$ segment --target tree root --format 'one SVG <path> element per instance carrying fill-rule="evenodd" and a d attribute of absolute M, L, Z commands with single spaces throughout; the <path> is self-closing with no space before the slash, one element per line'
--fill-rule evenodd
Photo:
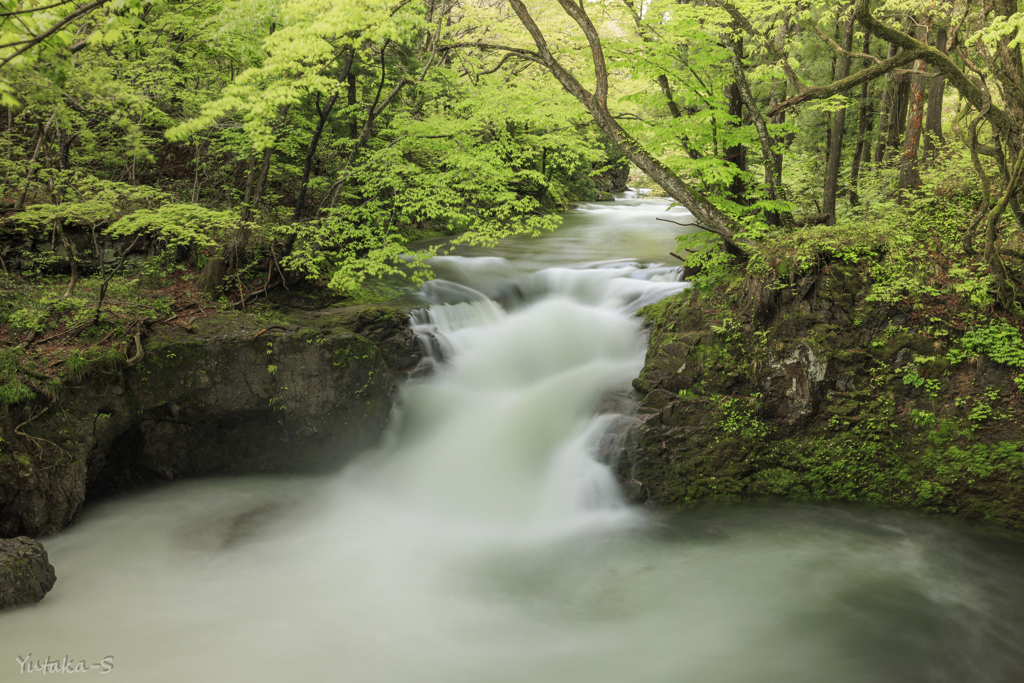
<path fill-rule="evenodd" d="M 127 365 L 130 367 L 136 365 L 143 359 L 145 354 L 141 340 L 142 334 L 141 330 L 140 330 L 134 334 L 134 339 L 136 346 L 136 352 L 135 356 L 127 361 Z"/>

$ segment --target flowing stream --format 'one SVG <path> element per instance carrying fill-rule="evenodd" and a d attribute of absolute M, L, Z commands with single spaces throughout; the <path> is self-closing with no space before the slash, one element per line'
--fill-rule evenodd
<path fill-rule="evenodd" d="M 88 507 L 79 524 L 45 543 L 59 580 L 39 606 L 0 615 L 0 681 L 23 680 L 17 658 L 84 660 L 87 665 L 112 656 L 109 675 L 93 669 L 84 676 L 135 682 L 334 681 L 346 683 L 769 682 L 973 682 L 1024 681 L 1024 545 L 1018 536 L 981 532 L 953 522 L 872 509 L 786 505 L 731 506 L 662 517 L 624 504 L 609 470 L 594 457 L 614 436 L 616 417 L 604 409 L 627 390 L 644 363 L 645 339 L 633 313 L 638 307 L 684 288 L 667 256 L 679 227 L 654 221 L 667 210 L 663 202 L 632 198 L 609 205 L 586 205 L 567 215 L 565 227 L 540 239 L 511 239 L 486 254 L 469 250 L 433 261 L 438 277 L 417 295 L 431 307 L 413 316 L 437 362 L 434 375 L 406 385 L 383 444 L 331 478 L 253 477 L 188 482 Z"/>

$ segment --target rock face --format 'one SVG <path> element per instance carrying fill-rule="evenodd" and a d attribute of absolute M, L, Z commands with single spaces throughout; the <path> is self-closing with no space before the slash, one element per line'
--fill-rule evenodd
<path fill-rule="evenodd" d="M 679 508 L 703 501 L 780 497 L 801 500 L 848 500 L 948 512 L 1024 528 L 1024 405 L 1008 368 L 983 359 L 952 363 L 944 356 L 950 345 L 945 331 L 937 335 L 924 315 L 918 322 L 864 298 L 870 289 L 855 270 L 834 266 L 801 278 L 775 295 L 739 291 L 736 305 L 726 306 L 720 293 L 708 296 L 690 290 L 643 310 L 651 336 L 646 365 L 633 387 L 643 395 L 634 430 L 635 452 L 620 464 L 620 478 L 656 505 Z"/>
<path fill-rule="evenodd" d="M 595 186 L 597 190 L 604 193 L 623 192 L 628 189 L 627 184 L 630 169 L 628 161 L 621 157 L 617 163 L 613 164 L 609 169 L 598 175 L 594 179 Z"/>
<path fill-rule="evenodd" d="M 144 342 L 145 358 L 135 366 L 100 361 L 92 365 L 81 379 L 69 383 L 56 403 L 22 429 L 30 438 L 17 438 L 13 414 L 6 417 L 6 436 L 21 449 L 0 451 L 0 536 L 54 534 L 75 518 L 85 500 L 161 481 L 201 475 L 317 471 L 339 466 L 352 454 L 374 443 L 387 423 L 398 378 L 418 362 L 418 349 L 404 312 L 381 308 L 263 316 L 220 315 L 188 331 L 175 327 Z M 42 408 L 28 406 L 30 417 Z"/>
<path fill-rule="evenodd" d="M 56 580 L 54 569 L 48 560 L 47 554 L 41 543 L 23 536 L 9 539 L 0 539 L 0 611 L 17 606 L 39 602 L 53 586 Z"/>

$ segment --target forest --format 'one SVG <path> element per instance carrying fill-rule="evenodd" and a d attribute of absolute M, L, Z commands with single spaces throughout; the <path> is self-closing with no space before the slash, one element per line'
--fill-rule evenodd
<path fill-rule="evenodd" d="M 1024 681 L 1024 60 L 1024 13 L 1010 0 L 0 0 L 0 665 L 26 673 L 117 671 L 128 681 L 681 681 Z"/>
<path fill-rule="evenodd" d="M 689 209 L 702 232 L 682 238 L 679 251 L 698 281 L 712 288 L 739 276 L 768 292 L 809 269 L 837 261 L 854 265 L 872 279 L 874 300 L 930 316 L 947 336 L 985 328 L 1014 368 L 1024 366 L 1019 334 L 1024 258 L 1021 172 L 1024 168 L 1024 72 L 1019 44 L 1024 17 L 1009 0 L 911 0 L 787 3 L 754 0 L 682 2 L 502 2 L 343 0 L 107 1 L 7 0 L 0 15 L 0 144 L 3 148 L 0 253 L 2 271 L 0 399 L 6 406 L 57 390 L 60 376 L 104 349 L 138 357 L 148 326 L 209 307 L 245 308 L 273 288 L 326 288 L 351 301 L 383 300 L 395 291 L 380 278 L 426 279 L 431 249 L 411 251 L 405 245 L 421 237 L 450 236 L 452 243 L 488 245 L 505 236 L 551 230 L 570 204 L 603 196 L 602 178 L 629 165 L 647 185 Z"/>

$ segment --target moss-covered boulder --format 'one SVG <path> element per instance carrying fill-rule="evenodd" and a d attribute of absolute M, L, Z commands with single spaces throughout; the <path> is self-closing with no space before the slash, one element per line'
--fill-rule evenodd
<path fill-rule="evenodd" d="M 54 569 L 48 560 L 46 551 L 39 542 L 27 537 L 17 537 L 9 539 L 0 539 L 0 610 L 38 602 L 51 590 L 56 580 Z"/>
<path fill-rule="evenodd" d="M 643 310 L 650 336 L 646 365 L 633 386 L 641 395 L 633 456 L 621 462 L 620 477 L 654 504 L 677 509 L 711 500 L 739 500 L 774 497 L 813 501 L 844 500 L 940 511 L 1024 529 L 1024 406 L 1013 371 L 983 355 L 966 360 L 944 326 L 939 329 L 925 316 L 914 317 L 871 301 L 870 286 L 854 268 L 831 266 L 794 279 L 792 286 L 767 294 L 745 283 L 731 293 L 687 291 Z"/>

